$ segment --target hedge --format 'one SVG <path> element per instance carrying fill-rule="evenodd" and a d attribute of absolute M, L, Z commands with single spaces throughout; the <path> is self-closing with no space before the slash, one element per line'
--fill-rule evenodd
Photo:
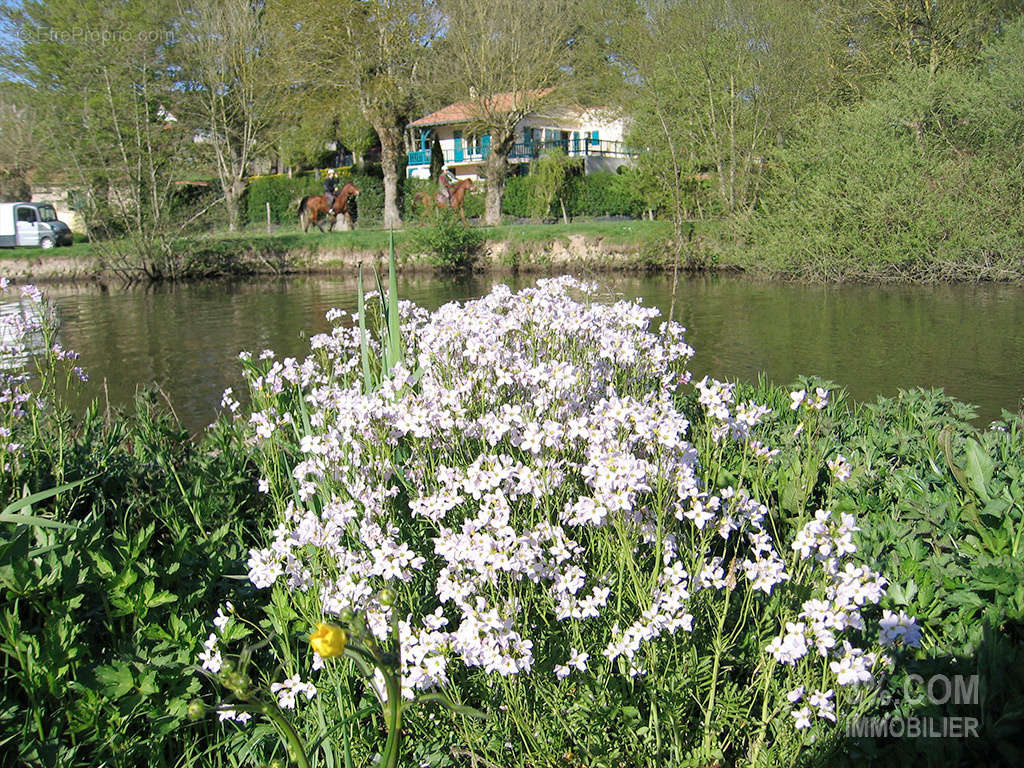
<path fill-rule="evenodd" d="M 563 199 L 568 215 L 574 217 L 620 216 L 641 217 L 643 210 L 643 200 L 632 180 L 632 173 L 627 169 L 620 173 L 608 172 L 598 172 L 588 175 L 573 176 L 568 179 Z M 502 212 L 507 215 L 529 219 L 529 202 L 533 192 L 534 178 L 528 175 L 519 177 L 511 177 L 507 180 L 502 205 Z M 549 212 L 549 217 L 556 218 L 561 216 L 561 206 L 556 198 Z"/>

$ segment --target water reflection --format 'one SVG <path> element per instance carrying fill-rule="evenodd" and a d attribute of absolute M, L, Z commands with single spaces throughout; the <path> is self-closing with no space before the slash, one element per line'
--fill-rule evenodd
<path fill-rule="evenodd" d="M 978 404 L 982 419 L 996 418 L 1002 408 L 1015 409 L 1024 391 L 1024 289 L 996 285 L 916 287 L 808 286 L 719 277 L 688 280 L 679 285 L 676 316 L 689 330 L 687 338 L 697 351 L 692 367 L 696 375 L 752 379 L 762 372 L 777 383 L 787 384 L 803 373 L 820 375 L 845 386 L 859 400 L 915 386 L 942 387 L 959 398 Z M 104 378 L 111 404 L 129 402 L 137 386 L 156 381 L 166 391 L 180 417 L 194 430 L 213 420 L 224 388 L 243 389 L 237 353 L 271 348 L 280 356 L 304 356 L 309 336 L 329 329 L 323 315 L 333 306 L 354 313 L 356 305 L 355 277 L 304 277 L 300 278 L 162 286 L 145 290 L 102 292 L 90 286 L 55 287 L 48 292 L 57 302 L 65 319 L 60 341 L 82 353 L 82 363 L 91 376 L 88 395 L 102 397 Z M 418 275 L 399 280 L 399 295 L 428 308 L 485 294 L 497 280 L 517 289 L 534 281 L 509 276 L 453 278 Z M 601 283 L 626 299 L 639 298 L 668 310 L 671 290 L 669 277 L 601 277 Z"/>

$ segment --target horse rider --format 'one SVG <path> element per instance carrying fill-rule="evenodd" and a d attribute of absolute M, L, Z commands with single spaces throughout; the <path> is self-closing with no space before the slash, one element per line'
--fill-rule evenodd
<path fill-rule="evenodd" d="M 439 182 L 444 195 L 438 195 L 438 202 L 446 203 L 450 207 L 452 203 L 453 199 L 454 186 L 456 182 L 456 177 L 449 165 L 444 165 L 439 178 Z"/>
<path fill-rule="evenodd" d="M 327 202 L 328 209 L 332 209 L 337 195 L 338 183 L 337 175 L 335 169 L 329 169 L 324 180 L 324 196 Z"/>

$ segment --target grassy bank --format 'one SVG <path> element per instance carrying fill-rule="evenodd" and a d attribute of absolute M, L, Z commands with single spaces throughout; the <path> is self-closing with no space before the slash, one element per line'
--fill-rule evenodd
<path fill-rule="evenodd" d="M 154 397 L 144 395 L 131 412 L 70 414 L 60 404 L 78 363 L 64 350 L 40 357 L 35 386 L 0 368 L 12 397 L 0 404 L 0 504 L 13 503 L 0 523 L 0 653 L 5 658 L 0 719 L 1 765 L 245 766 L 286 759 L 273 718 L 282 716 L 322 765 L 366 764 L 381 752 L 389 721 L 365 672 L 404 673 L 418 701 L 402 713 L 403 756 L 408 764 L 523 766 L 590 766 L 707 764 L 758 765 L 1019 765 L 1024 697 L 1024 423 L 1013 415 L 981 431 L 969 423 L 970 407 L 935 392 L 913 391 L 856 408 L 827 382 L 799 380 L 791 388 L 678 380 L 689 352 L 680 342 L 647 335 L 636 309 L 593 310 L 542 293 L 494 296 L 451 316 L 409 316 L 401 352 L 378 309 L 367 307 L 368 345 L 346 328 L 317 339 L 307 363 L 248 360 L 254 407 L 248 414 L 227 397 L 222 420 L 194 443 Z M 824 569 L 835 555 L 888 580 L 876 597 L 851 596 L 843 612 L 862 616 L 866 628 L 818 626 L 797 615 L 810 596 L 833 603 L 843 593 Z M 960 739 L 852 738 L 843 734 L 844 721 L 859 716 L 975 718 L 975 737 Z M 351 653 L 366 652 L 362 663 L 329 658 L 318 672 L 307 639 L 324 612 L 325 585 L 360 602 L 325 617 L 346 628 Z M 821 660 L 813 645 L 827 634 L 894 659 L 855 684 L 826 665 L 857 662 L 838 641 Z M 474 656 L 475 644 L 512 630 L 521 637 L 487 651 L 533 662 L 510 675 Z M 940 675 L 979 681 L 967 701 L 930 701 L 926 683 Z M 485 602 L 478 615 L 446 599 L 441 571 L 459 556 L 448 576 Z M 676 618 L 677 627 L 653 623 L 609 660 L 600 650 L 634 624 L 656 615 Z M 640 521 L 583 502 L 621 493 L 632 511 L 661 521 L 645 535 Z M 517 540 L 521 548 L 541 546 L 537 581 L 514 578 L 520 561 L 504 548 Z M 409 618 L 399 658 L 379 611 Z M 688 474 L 664 483 L 674 461 L 700 478 L 698 497 L 678 497 Z M 811 648 L 792 662 L 775 660 L 796 638 Z M 452 550 L 442 542 L 465 524 L 475 538 Z M 426 367 L 411 378 L 398 359 L 417 352 Z M 530 356 L 526 367 L 492 365 L 518 349 Z M 324 549 L 316 530 L 337 523 L 335 549 Z M 750 552 L 733 523 L 771 549 Z M 491 623 L 510 599 L 517 608 L 508 625 Z M 756 564 L 784 568 L 759 587 Z M 18 502 L 27 493 L 63 486 L 59 495 Z M 583 418 L 575 438 L 550 431 Z M 476 565 L 471 554 L 482 544 L 496 548 Z M 675 581 L 663 558 L 693 580 Z M 434 680 L 433 700 L 415 686 Z"/>
<path fill-rule="evenodd" d="M 481 235 L 482 245 L 474 259 L 476 269 L 515 269 L 544 272 L 561 269 L 630 270 L 671 269 L 674 253 L 668 243 L 672 227 L 665 221 L 618 220 L 544 224 L 509 223 L 498 227 L 474 227 L 472 231 Z M 387 252 L 389 232 L 379 229 L 358 229 L 346 232 L 302 232 L 296 228 L 279 227 L 269 234 L 255 229 L 237 233 L 221 232 L 179 241 L 175 246 L 190 277 L 352 271 L 358 264 L 383 260 Z M 115 272 L 102 266 L 107 255 L 102 244 L 84 242 L 62 249 L 13 249 L 0 251 L 0 275 L 21 281 L 117 279 Z M 395 241 L 403 255 L 402 268 L 434 269 L 435 255 L 416 247 L 420 227 L 410 227 L 395 232 Z M 695 244 L 688 244 L 683 265 L 721 265 L 720 258 L 690 252 L 710 241 L 721 228 L 716 222 L 697 222 Z"/>

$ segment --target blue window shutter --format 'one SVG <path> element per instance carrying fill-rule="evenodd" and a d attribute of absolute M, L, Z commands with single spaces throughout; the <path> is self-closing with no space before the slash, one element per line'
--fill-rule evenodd
<path fill-rule="evenodd" d="M 490 144 L 491 138 L 489 134 L 485 135 L 481 139 L 481 154 L 483 159 L 487 158 L 489 154 Z"/>
<path fill-rule="evenodd" d="M 591 133 L 591 145 L 595 146 L 599 145 L 599 132 L 596 130 Z"/>

